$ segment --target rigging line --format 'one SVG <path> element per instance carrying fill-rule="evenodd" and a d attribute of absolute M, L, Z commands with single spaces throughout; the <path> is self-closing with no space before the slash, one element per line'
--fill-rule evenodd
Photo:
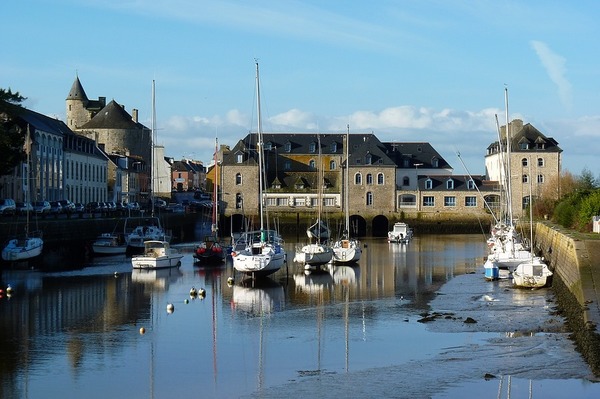
<path fill-rule="evenodd" d="M 491 208 L 483 195 L 476 184 L 474 184 L 474 186 L 476 190 L 479 194 L 484 202 L 484 203 L 488 209 L 491 213 L 496 223 L 498 222 L 498 221 L 492 209 Z M 463 161 L 461 157 L 460 152 L 456 151 L 457 156 L 466 172 L 471 180 L 474 182 L 471 174 Z"/>

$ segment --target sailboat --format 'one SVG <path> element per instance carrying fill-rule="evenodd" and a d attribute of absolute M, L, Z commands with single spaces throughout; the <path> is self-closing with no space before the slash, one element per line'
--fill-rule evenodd
<path fill-rule="evenodd" d="M 343 193 L 344 197 L 343 202 L 345 221 L 345 226 L 340 238 L 334 242 L 332 246 L 333 250 L 333 264 L 349 264 L 358 262 L 361 257 L 362 251 L 360 247 L 360 241 L 351 237 L 350 232 L 349 201 L 349 145 L 350 137 L 348 124 L 347 129 L 345 148 L 346 168 L 345 180 L 343 184 Z"/>
<path fill-rule="evenodd" d="M 322 196 L 324 179 L 323 178 L 323 169 L 321 163 L 321 152 L 320 135 L 317 135 L 319 158 L 319 166 L 317 172 L 317 176 L 315 180 L 318 187 L 317 204 L 317 221 L 307 228 L 306 232 L 310 242 L 302 247 L 296 252 L 295 261 L 305 264 L 305 268 L 318 267 L 331 261 L 333 257 L 333 250 L 327 243 L 330 237 L 330 229 L 322 219 L 323 194 Z"/>
<path fill-rule="evenodd" d="M 260 228 L 258 235 L 257 240 L 247 239 L 244 248 L 239 250 L 235 250 L 232 254 L 233 265 L 236 270 L 256 278 L 274 273 L 282 267 L 286 260 L 286 253 L 281 240 L 274 240 L 275 234 L 271 234 L 269 230 L 265 229 L 265 214 L 263 193 L 265 177 L 263 175 L 265 172 L 263 165 L 263 142 L 261 121 L 260 98 L 260 85 L 258 61 L 256 64 L 257 117 L 258 124 L 257 141 L 259 185 L 259 206 Z M 245 237 L 256 237 L 253 234 Z"/>
<path fill-rule="evenodd" d="M 206 265 L 211 264 L 220 264 L 225 261 L 226 253 L 225 247 L 219 239 L 218 228 L 218 186 L 217 182 L 218 170 L 218 163 L 217 159 L 218 151 L 218 142 L 216 138 L 215 143 L 214 166 L 213 196 L 211 234 L 204 237 L 204 240 L 195 247 L 193 254 L 193 258 L 195 259 L 195 263 Z"/>
<path fill-rule="evenodd" d="M 486 280 L 495 280 L 500 278 L 500 269 L 507 270 L 509 274 L 504 274 L 506 277 L 515 270 L 518 265 L 529 260 L 531 256 L 530 251 L 524 246 L 520 237 L 517 233 L 514 221 L 512 206 L 511 171 L 511 136 L 508 112 L 508 91 L 505 87 L 506 149 L 500 149 L 500 155 L 507 154 L 505 159 L 500 158 L 501 169 L 504 179 L 503 189 L 506 197 L 506 215 L 501 215 L 500 220 L 492 230 L 492 237 L 487 241 L 490 248 L 490 253 L 484 265 L 484 272 Z M 502 144 L 502 137 L 499 137 L 499 144 Z"/>
<path fill-rule="evenodd" d="M 513 284 L 515 287 L 526 288 L 540 288 L 546 286 L 549 279 L 553 274 L 541 257 L 534 255 L 533 246 L 533 201 L 532 182 L 530 181 L 529 213 L 530 219 L 530 241 L 531 245 L 530 252 L 530 259 L 527 261 L 519 264 L 513 272 Z M 530 170 L 529 174 L 531 175 L 531 160 L 528 162 Z"/>
<path fill-rule="evenodd" d="M 155 171 L 154 162 L 154 144 L 155 140 L 154 136 L 156 131 L 155 90 L 155 82 L 153 79 L 152 84 L 152 120 L 150 166 L 150 195 L 151 213 L 150 217 L 138 218 L 131 217 L 126 219 L 124 227 L 124 233 L 127 246 L 127 251 L 131 253 L 139 253 L 144 251 L 146 241 L 161 241 L 169 243 L 171 239 L 171 235 L 162 226 L 159 218 L 154 215 L 154 175 Z M 135 227 L 132 228 L 132 223 Z"/>
<path fill-rule="evenodd" d="M 26 220 L 25 231 L 23 235 L 14 237 L 8 241 L 2 252 L 2 259 L 6 261 L 23 261 L 32 259 L 41 255 L 44 243 L 41 231 L 30 231 L 30 212 L 26 212 Z M 30 174 L 31 162 L 30 158 L 31 148 L 31 144 L 30 129 L 28 124 L 26 134 L 25 143 L 27 155 L 27 160 L 26 169 L 23 175 L 25 202 L 29 202 L 30 192 Z"/>

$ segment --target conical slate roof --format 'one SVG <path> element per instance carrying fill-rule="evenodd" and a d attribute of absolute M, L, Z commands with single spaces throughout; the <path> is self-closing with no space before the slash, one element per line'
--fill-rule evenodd
<path fill-rule="evenodd" d="M 134 122 L 130 114 L 127 113 L 124 108 L 115 101 L 113 100 L 108 104 L 89 121 L 80 128 L 83 129 L 140 129 L 145 127 L 142 124 Z"/>
<path fill-rule="evenodd" d="M 67 100 L 80 100 L 87 104 L 88 100 L 88 99 L 86 94 L 84 90 L 78 77 L 77 76 L 72 86 L 68 95 Z"/>

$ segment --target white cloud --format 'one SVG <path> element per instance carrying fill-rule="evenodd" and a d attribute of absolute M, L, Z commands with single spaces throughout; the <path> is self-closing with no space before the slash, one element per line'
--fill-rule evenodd
<path fill-rule="evenodd" d="M 546 43 L 540 41 L 532 40 L 531 45 L 535 51 L 547 73 L 552 81 L 557 87 L 560 98 L 563 104 L 567 109 L 571 109 L 572 103 L 572 87 L 566 76 L 567 71 L 565 58 L 553 52 Z"/>

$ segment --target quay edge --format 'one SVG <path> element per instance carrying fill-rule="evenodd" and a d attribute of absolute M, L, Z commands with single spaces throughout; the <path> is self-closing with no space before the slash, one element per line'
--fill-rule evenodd
<path fill-rule="evenodd" d="M 544 257 L 553 271 L 552 288 L 556 296 L 559 308 L 565 316 L 577 348 L 589 365 L 596 378 L 600 378 L 600 239 L 593 236 L 575 232 L 544 222 L 538 222 L 536 225 L 534 246 Z"/>

